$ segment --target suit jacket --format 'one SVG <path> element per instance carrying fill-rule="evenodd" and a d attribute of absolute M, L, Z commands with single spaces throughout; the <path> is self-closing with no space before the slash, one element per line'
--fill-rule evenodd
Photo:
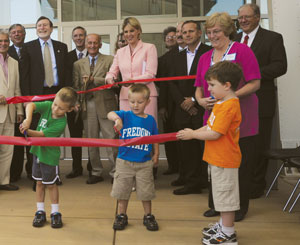
<path fill-rule="evenodd" d="M 170 50 L 160 57 L 159 56 L 158 63 L 157 78 L 164 77 L 168 77 L 175 76 L 176 74 L 173 64 L 174 60 L 178 54 L 179 53 L 179 49 L 177 45 L 175 47 Z M 157 83 L 159 87 L 158 107 L 161 108 L 165 108 L 168 112 L 169 114 L 173 112 L 174 104 L 169 92 L 170 88 L 169 87 L 169 81 L 165 81 Z"/>
<path fill-rule="evenodd" d="M 45 74 L 43 62 L 43 58 L 39 39 L 37 39 L 24 44 L 25 46 L 30 58 L 30 95 L 36 95 L 43 94 L 43 90 L 45 77 Z M 58 77 L 59 82 L 58 89 L 62 88 L 62 87 L 66 86 L 66 69 L 67 53 L 68 53 L 67 49 L 67 45 L 61 42 L 57 41 L 51 39 L 53 45 L 56 62 Z"/>
<path fill-rule="evenodd" d="M 107 118 L 108 111 L 109 112 L 117 109 L 117 100 L 114 92 L 110 89 L 103 90 L 92 92 L 98 114 L 103 118 Z M 108 55 L 104 55 L 99 53 L 98 59 L 96 64 L 92 75 L 94 78 L 92 85 L 93 86 L 88 88 L 97 87 L 105 84 L 105 76 L 107 72 L 108 72 L 113 61 L 113 56 Z M 81 78 L 85 75 L 90 76 L 90 67 L 89 56 L 86 57 L 79 60 L 74 63 L 73 73 L 73 77 L 74 87 L 77 91 L 84 90 L 84 84 Z"/>
<path fill-rule="evenodd" d="M 188 80 L 171 81 L 170 86 L 170 91 L 171 97 L 173 101 L 176 105 L 175 112 L 175 119 L 177 122 L 184 123 L 191 122 L 192 120 L 197 122 L 202 123 L 202 119 L 204 110 L 198 103 L 195 103 L 195 107 L 199 110 L 196 116 L 192 116 L 181 108 L 181 104 L 185 99 L 185 97 L 194 97 L 196 88 L 194 87 L 195 79 L 190 79 Z M 173 62 L 175 74 L 177 76 L 192 75 L 196 75 L 198 63 L 200 56 L 211 49 L 211 47 L 205 44 L 201 43 L 194 58 L 189 75 L 187 68 L 187 55 L 186 50 L 180 51 L 176 57 L 175 56 Z"/>
<path fill-rule="evenodd" d="M 25 47 L 23 46 L 20 52 L 21 52 L 21 60 L 19 57 L 13 44 L 9 48 L 8 53 L 11 57 L 18 61 L 19 69 L 19 77 L 20 83 L 21 95 L 25 96 L 29 95 L 30 90 L 29 87 L 30 79 L 29 75 L 30 68 L 29 63 L 30 59 Z"/>
<path fill-rule="evenodd" d="M 113 78 L 117 79 L 120 71 L 124 82 L 131 78 L 135 80 L 142 79 L 147 79 L 154 78 L 156 74 L 157 70 L 157 61 L 158 63 L 157 55 L 157 51 L 155 45 L 149 43 L 145 43 L 140 40 L 134 50 L 132 55 L 131 53 L 129 45 L 122 48 L 118 49 L 117 54 L 115 55 L 113 63 L 106 77 L 109 78 Z M 150 82 L 146 84 L 150 90 L 150 96 L 157 96 L 157 91 L 154 82 Z M 127 100 L 129 87 L 122 86 L 120 94 L 120 99 Z"/>
<path fill-rule="evenodd" d="M 19 83 L 19 73 L 18 62 L 14 59 L 10 57 L 8 57 L 8 80 L 7 82 L 2 68 L 1 66 L 0 69 L 0 94 L 6 97 L 9 97 L 20 96 L 21 94 Z M 4 123 L 8 115 L 8 113 L 13 123 L 17 122 L 16 121 L 16 115 L 24 115 L 22 105 L 21 103 L 17 104 L 12 104 L 0 105 L 0 123 Z"/>
<path fill-rule="evenodd" d="M 259 27 L 255 37 L 250 47 L 254 53 L 258 61 L 260 69 L 261 75 L 261 84 L 260 88 L 256 93 L 258 97 L 259 101 L 259 117 L 268 117 L 273 116 L 275 112 L 276 100 L 276 88 L 274 83 L 274 79 L 286 73 L 287 69 L 287 58 L 282 36 L 281 34 L 271 31 Z M 242 37 L 242 33 L 239 33 L 235 39 L 240 42 Z"/>
<path fill-rule="evenodd" d="M 73 80 L 72 82 L 73 76 L 73 65 L 78 59 L 76 51 L 76 49 L 71 50 L 73 51 L 68 52 L 67 57 L 66 68 L 67 66 L 66 77 L 66 86 L 70 86 L 73 87 Z"/>

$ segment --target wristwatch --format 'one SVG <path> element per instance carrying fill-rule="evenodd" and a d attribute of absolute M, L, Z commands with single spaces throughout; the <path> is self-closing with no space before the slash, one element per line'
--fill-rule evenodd
<path fill-rule="evenodd" d="M 191 97 L 191 99 L 194 103 L 195 102 L 195 98 L 193 97 Z"/>

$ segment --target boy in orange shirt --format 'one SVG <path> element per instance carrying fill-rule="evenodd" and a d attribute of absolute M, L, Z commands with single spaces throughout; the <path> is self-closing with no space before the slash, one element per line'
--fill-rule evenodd
<path fill-rule="evenodd" d="M 203 229 L 203 244 L 231 244 L 237 245 L 237 240 L 234 228 L 234 223 L 235 211 L 240 209 L 239 204 L 239 195 L 238 170 L 241 160 L 241 154 L 238 142 L 239 140 L 239 126 L 241 122 L 241 114 L 239 100 L 234 92 L 237 88 L 242 78 L 242 71 L 239 65 L 227 61 L 223 61 L 215 64 L 208 70 L 205 76 L 209 86 L 208 89 L 213 97 L 217 99 L 207 123 L 207 125 L 196 130 L 189 129 L 185 129 L 178 132 L 177 137 L 182 140 L 187 140 L 194 139 L 205 140 L 205 147 L 203 160 L 209 163 L 211 174 L 212 190 L 215 209 L 221 213 L 221 217 L 220 221 L 210 227 Z"/>

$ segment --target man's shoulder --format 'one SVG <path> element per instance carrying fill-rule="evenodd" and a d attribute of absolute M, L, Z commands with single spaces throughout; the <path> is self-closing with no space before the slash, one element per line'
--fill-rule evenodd
<path fill-rule="evenodd" d="M 263 38 L 275 38 L 282 37 L 282 35 L 280 33 L 270 30 L 265 29 L 261 27 L 259 27 L 257 34 L 257 35 L 261 35 L 265 37 Z M 265 40 L 268 41 L 269 43 L 269 40 Z"/>
<path fill-rule="evenodd" d="M 99 58 L 106 61 L 112 61 L 114 58 L 114 56 L 110 55 L 103 54 L 99 54 Z"/>
<path fill-rule="evenodd" d="M 28 42 L 24 43 L 24 47 L 29 48 L 34 47 L 41 44 L 39 44 L 39 39 L 34 39 L 36 40 L 32 40 Z"/>

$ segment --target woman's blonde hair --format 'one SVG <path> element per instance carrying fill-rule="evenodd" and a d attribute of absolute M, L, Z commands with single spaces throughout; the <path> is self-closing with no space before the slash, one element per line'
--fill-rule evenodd
<path fill-rule="evenodd" d="M 225 36 L 229 37 L 230 40 L 234 40 L 236 33 L 236 28 L 234 22 L 231 18 L 229 14 L 226 12 L 217 12 L 208 17 L 205 24 L 205 30 L 208 31 L 206 30 L 213 27 L 217 24 L 221 26 L 223 33 L 224 31 Z"/>
<path fill-rule="evenodd" d="M 128 18 L 124 19 L 122 27 L 123 32 L 125 28 L 128 24 L 130 25 L 141 32 L 139 33 L 142 33 L 142 30 L 140 22 L 134 17 L 126 17 Z"/>

